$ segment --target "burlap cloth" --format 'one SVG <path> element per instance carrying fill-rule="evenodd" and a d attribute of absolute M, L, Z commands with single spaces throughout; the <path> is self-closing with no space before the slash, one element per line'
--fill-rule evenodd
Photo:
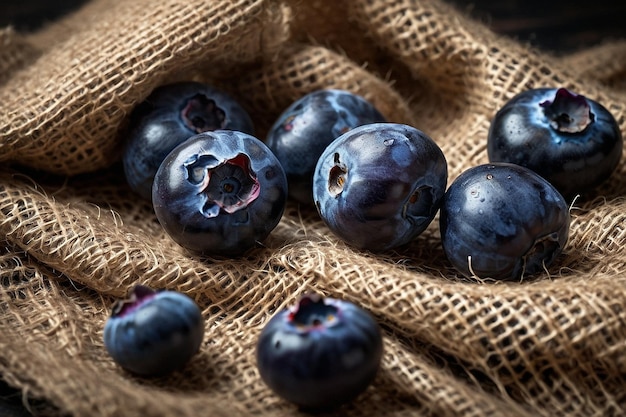
<path fill-rule="evenodd" d="M 606 185 L 572 204 L 571 238 L 563 254 L 547 274 L 519 283 L 477 283 L 460 279 L 444 258 L 436 221 L 408 247 L 388 253 L 372 254 L 353 250 L 331 235 L 314 210 L 290 203 L 280 224 L 262 246 L 237 259 L 201 258 L 187 254 L 162 232 L 149 203 L 140 201 L 126 186 L 118 159 L 128 112 L 157 86 L 171 81 L 191 79 L 208 82 L 234 94 L 252 115 L 261 139 L 283 108 L 307 92 L 324 87 L 346 88 L 371 100 L 391 121 L 413 124 L 435 139 L 448 157 L 450 182 L 464 169 L 487 161 L 486 136 L 492 115 L 512 95 L 530 87 L 564 86 L 602 102 L 626 130 L 626 43 L 617 41 L 569 56 L 551 56 L 492 33 L 487 27 L 437 0 L 286 1 L 242 0 L 94 0 L 73 14 L 34 34 L 19 34 L 7 28 L 0 32 L 0 199 L 0 369 L 5 380 L 20 390 L 34 413 L 49 416 L 178 416 L 297 415 L 296 408 L 274 396 L 259 378 L 254 357 L 256 337 L 270 316 L 308 289 L 351 300 L 371 310 L 384 329 L 385 351 L 380 374 L 364 395 L 331 415 L 368 416 L 620 416 L 626 412 L 626 186 L 624 162 Z M 138 379 L 115 366 L 103 347 L 102 332 L 112 301 L 137 283 L 186 292 L 200 304 L 206 319 L 206 335 L 201 351 L 183 371 L 162 379 Z"/>

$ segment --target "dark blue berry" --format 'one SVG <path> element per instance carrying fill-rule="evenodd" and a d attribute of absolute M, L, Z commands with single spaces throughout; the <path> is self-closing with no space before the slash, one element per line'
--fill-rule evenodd
<path fill-rule="evenodd" d="M 363 98 L 348 91 L 332 89 L 314 91 L 304 96 L 289 106 L 280 116 L 268 133 L 266 143 L 280 161 L 284 168 L 288 179 L 289 187 L 289 195 L 297 201 L 308 204 L 313 203 L 312 192 L 312 179 L 315 166 L 320 155 L 331 142 L 342 134 L 357 126 L 372 123 L 386 121 L 381 113 L 369 102 Z"/>
<path fill-rule="evenodd" d="M 247 112 L 229 95 L 205 84 L 194 82 L 181 82 L 161 86 L 154 90 L 145 101 L 139 104 L 133 111 L 123 154 L 123 165 L 127 181 L 133 190 L 146 199 L 150 198 L 154 176 L 159 166 L 168 153 L 176 146 L 197 133 L 221 129 L 236 130 L 253 134 L 253 124 Z"/>
<path fill-rule="evenodd" d="M 569 207 L 560 193 L 549 183 L 533 171 L 517 165 L 505 163 L 490 163 L 467 169 L 451 184 L 445 195 L 440 214 L 440 231 L 445 254 L 455 268 L 467 277 L 502 279 L 521 279 L 547 269 L 562 251 L 568 239 L 570 222 Z"/>
<path fill-rule="evenodd" d="M 175 148 L 164 160 L 155 176 L 152 201 L 156 216 L 167 233 L 180 245 L 194 252 L 205 254 L 238 255 L 265 239 L 278 223 L 284 211 L 287 195 L 287 179 L 280 163 L 263 142 L 253 136 L 237 131 L 219 130 L 195 135 Z"/>
<path fill-rule="evenodd" d="M 525 91 L 514 97 L 498 111 L 491 124 L 488 136 L 488 154 L 490 162 L 508 162 L 524 166 L 538 173 L 550 182 L 569 200 L 579 194 L 583 194 L 608 179 L 617 166 L 621 157 L 623 144 L 622 136 L 617 122 L 607 109 L 595 101 L 573 93 L 563 88 L 542 88 Z"/>
<path fill-rule="evenodd" d="M 204 323 L 200 309 L 192 299 L 181 293 L 173 291 L 155 291 L 147 287 L 139 285 L 132 290 L 127 299 L 119 300 L 114 304 L 112 312 L 104 327 L 104 346 L 115 362 L 128 371 L 143 376 L 156 376 L 168 374 L 183 367 L 199 349 L 204 333 Z"/>
<path fill-rule="evenodd" d="M 424 231 L 434 218 L 444 194 L 447 182 L 447 163 L 442 151 L 432 139 L 417 129 L 408 125 L 389 123 L 361 125 L 344 134 L 331 143 L 320 157 L 315 170 L 313 194 L 320 216 L 334 233 L 353 246 L 374 251 L 390 249 L 407 243 Z"/>
<path fill-rule="evenodd" d="M 382 335 L 374 318 L 365 310 L 347 301 L 313 295 L 307 295 L 302 297 L 296 305 L 278 312 L 261 331 L 257 346 L 257 364 L 262 380 L 279 396 L 306 409 L 318 409 L 334 407 L 352 400 L 367 388 L 375 377 L 379 368 L 383 350 Z"/>

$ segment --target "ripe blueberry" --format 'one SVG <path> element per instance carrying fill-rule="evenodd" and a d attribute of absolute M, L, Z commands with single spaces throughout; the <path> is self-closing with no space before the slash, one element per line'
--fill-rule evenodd
<path fill-rule="evenodd" d="M 104 327 L 104 343 L 106 349 L 115 362 L 128 371 L 144 376 L 154 376 L 165 375 L 183 367 L 199 349 L 204 333 L 204 324 L 200 309 L 192 299 L 181 293 L 174 291 L 155 291 L 145 286 L 137 285 L 130 293 L 127 299 L 117 301 L 113 306 L 112 312 Z"/>
<path fill-rule="evenodd" d="M 179 82 L 158 87 L 146 99 L 135 108 L 131 116 L 129 130 L 122 157 L 124 170 L 128 183 L 133 190 L 146 199 L 150 198 L 154 176 L 159 166 L 168 153 L 176 146 L 197 133 L 221 129 L 236 130 L 253 134 L 253 124 L 247 112 L 229 95 L 212 87 L 196 82 Z"/>
<path fill-rule="evenodd" d="M 348 91 L 332 89 L 314 91 L 304 96 L 290 105 L 279 117 L 268 133 L 266 143 L 284 167 L 288 180 L 290 197 L 301 203 L 309 204 L 313 203 L 312 192 L 312 180 L 314 169 L 318 159 L 326 147 L 340 135 L 359 125 L 385 121 L 383 116 L 369 101 Z"/>
<path fill-rule="evenodd" d="M 541 88 L 525 91 L 514 97 L 498 111 L 491 124 L 488 136 L 488 154 L 490 162 L 508 162 L 524 166 L 538 173 L 550 182 L 569 200 L 577 195 L 585 193 L 608 179 L 617 166 L 622 154 L 623 140 L 618 124 L 608 110 L 596 101 L 575 94 L 563 88 Z"/>
<path fill-rule="evenodd" d="M 562 251 L 568 239 L 570 219 L 569 208 L 561 194 L 548 182 L 533 171 L 517 165 L 505 163 L 491 163 L 477 166 L 464 171 L 450 186 L 445 195 L 440 214 L 440 230 L 443 248 L 448 259 L 457 270 L 467 277 L 502 279 L 520 279 L 546 269 Z"/>
<path fill-rule="evenodd" d="M 166 157 L 155 175 L 152 200 L 156 216 L 167 233 L 180 245 L 194 252 L 205 254 L 238 255 L 265 239 L 278 223 L 284 211 L 287 195 L 287 182 L 284 171 L 276 158 L 263 142 L 253 136 L 237 131 L 219 130 L 195 135 L 179 145 Z"/>
<path fill-rule="evenodd" d="M 376 251 L 387 250 L 407 243 L 424 231 L 434 218 L 444 194 L 447 182 L 447 163 L 442 151 L 432 139 L 417 129 L 408 125 L 389 123 L 376 123 L 357 127 L 339 137 L 329 145 L 319 159 L 314 174 L 314 198 L 319 214 L 331 230 L 346 242 L 356 247 Z"/>
<path fill-rule="evenodd" d="M 278 312 L 263 328 L 257 344 L 257 365 L 262 379 L 277 395 L 306 409 L 317 409 L 334 407 L 352 400 L 368 387 L 374 378 L 379 368 L 383 350 L 382 335 L 376 322 L 368 312 L 352 303 L 338 299 L 324 298 L 318 295 L 304 295 L 296 305 Z"/>

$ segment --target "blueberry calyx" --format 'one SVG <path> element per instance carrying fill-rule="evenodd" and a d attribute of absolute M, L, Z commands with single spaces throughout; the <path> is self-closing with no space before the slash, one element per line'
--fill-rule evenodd
<path fill-rule="evenodd" d="M 220 162 L 212 156 L 206 155 L 196 155 L 188 160 L 185 164 L 188 180 L 192 183 L 199 186 L 200 192 L 206 196 L 206 200 L 201 212 L 208 218 L 213 218 L 224 212 L 231 214 L 246 207 L 258 197 L 260 192 L 260 185 L 256 175 L 251 166 L 250 158 L 242 152 L 233 158 Z"/>
<path fill-rule="evenodd" d="M 437 206 L 435 203 L 436 197 L 433 188 L 429 186 L 423 185 L 416 188 L 404 204 L 402 210 L 402 217 L 413 223 L 415 218 L 423 219 L 425 217 L 421 213 L 427 212 L 429 207 L 434 211 Z"/>
<path fill-rule="evenodd" d="M 181 112 L 181 116 L 186 126 L 194 132 L 199 133 L 221 129 L 225 128 L 226 114 L 223 109 L 217 106 L 216 102 L 202 94 L 197 94 L 189 99 Z"/>
<path fill-rule="evenodd" d="M 564 88 L 559 88 L 556 92 L 554 100 L 547 100 L 539 104 L 543 109 L 551 127 L 557 131 L 565 133 L 579 133 L 585 130 L 594 120 L 594 114 L 591 112 L 588 100 L 582 95 L 574 94 Z"/>
<path fill-rule="evenodd" d="M 329 171 L 328 186 L 329 193 L 336 198 L 343 192 L 344 186 L 346 182 L 346 176 L 348 172 L 344 164 L 340 162 L 340 157 L 339 153 L 334 153 L 334 164 Z"/>
<path fill-rule="evenodd" d="M 312 330 L 330 327 L 337 323 L 340 311 L 338 307 L 327 303 L 325 298 L 318 294 L 310 294 L 302 296 L 287 316 L 287 321 L 297 329 L 303 332 L 308 332 Z"/>
<path fill-rule="evenodd" d="M 127 315 L 138 308 L 142 304 L 148 300 L 153 298 L 157 293 L 157 291 L 144 285 L 137 285 L 131 289 L 126 299 L 116 300 L 112 307 L 111 317 L 119 317 Z"/>
<path fill-rule="evenodd" d="M 559 239 L 558 233 L 551 233 L 535 240 L 532 246 L 522 258 L 523 269 L 522 276 L 526 272 L 533 274 L 537 272 L 541 269 L 546 269 L 546 266 L 551 264 L 562 249 Z"/>
<path fill-rule="evenodd" d="M 296 118 L 296 115 L 292 115 L 288 117 L 287 117 L 284 122 L 283 121 L 282 127 L 285 131 L 289 131 L 293 130 L 294 126 L 293 122 Z M 299 108 L 297 109 L 294 108 L 294 110 L 299 110 Z"/>

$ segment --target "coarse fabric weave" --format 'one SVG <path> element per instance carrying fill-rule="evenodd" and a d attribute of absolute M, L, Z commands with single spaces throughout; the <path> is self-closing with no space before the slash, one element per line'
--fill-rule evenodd
<path fill-rule="evenodd" d="M 410 124 L 426 132 L 441 146 L 449 164 L 449 184 L 464 170 L 487 161 L 486 140 L 490 122 L 498 108 L 517 93 L 532 87 L 565 87 L 603 103 L 626 131 L 626 41 L 615 41 L 566 56 L 553 56 L 496 34 L 458 10 L 438 0 L 271 1 L 267 0 L 93 0 L 72 14 L 33 34 L 20 34 L 9 28 L 0 30 L 0 236 L 0 371 L 5 381 L 19 389 L 35 416 L 296 416 L 301 411 L 274 395 L 261 380 L 255 364 L 255 342 L 264 324 L 276 312 L 309 290 L 353 301 L 372 312 L 384 330 L 384 353 L 380 371 L 371 387 L 354 401 L 325 416 L 474 416 L 533 417 L 626 415 L 626 171 L 624 159 L 607 183 L 571 204 L 571 237 L 561 257 L 544 274 L 518 282 L 477 282 L 460 278 L 444 257 L 437 220 L 409 246 L 378 254 L 353 249 L 331 234 L 314 209 L 289 202 L 283 219 L 263 244 L 236 258 L 199 257 L 187 253 L 163 232 L 149 203 L 138 198 L 126 184 L 119 160 L 130 111 L 158 85 L 181 80 L 203 81 L 230 92 L 251 113 L 260 139 L 287 105 L 310 91 L 328 87 L 350 90 L 370 100 L 390 121 Z M 206 333 L 200 351 L 183 371 L 155 379 L 134 377 L 114 364 L 103 347 L 103 328 L 113 302 L 137 283 L 184 292 L 199 303 L 206 321 Z"/>

